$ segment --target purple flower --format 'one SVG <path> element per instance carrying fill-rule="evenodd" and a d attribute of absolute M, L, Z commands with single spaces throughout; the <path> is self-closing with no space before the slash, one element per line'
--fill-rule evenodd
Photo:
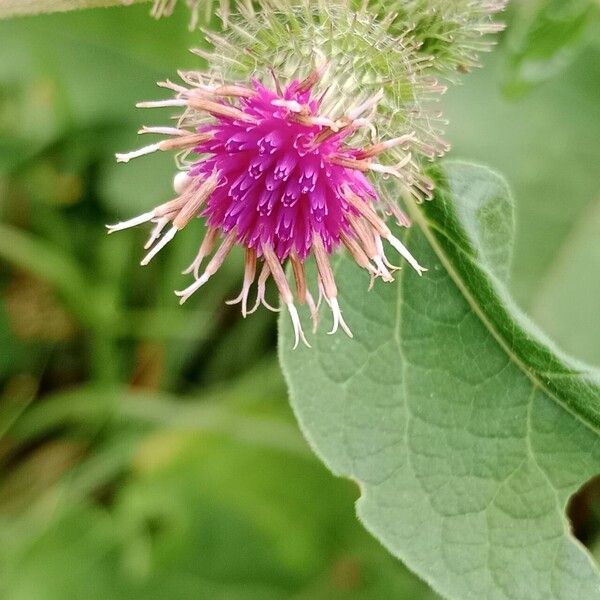
<path fill-rule="evenodd" d="M 390 243 L 420 275 L 424 270 L 400 241 L 392 233 L 378 213 L 379 208 L 391 209 L 403 226 L 410 223 L 396 206 L 383 205 L 365 174 L 375 172 L 402 177 L 402 169 L 412 158 L 408 151 L 400 164 L 388 166 L 377 163 L 376 157 L 391 148 L 407 148 L 414 139 L 413 134 L 357 148 L 349 144 L 360 129 L 370 127 L 369 117 L 382 97 L 380 92 L 335 121 L 320 113 L 320 99 L 312 94 L 320 75 L 316 70 L 303 81 L 295 80 L 283 89 L 277 80 L 272 90 L 255 80 L 250 86 L 232 85 L 208 86 L 197 82 L 189 88 L 168 82 L 163 85 L 177 92 L 174 100 L 139 104 L 144 107 L 161 106 L 182 106 L 185 110 L 177 128 L 144 128 L 141 132 L 167 134 L 171 138 L 116 158 L 123 162 L 154 151 L 171 149 L 186 152 L 188 168 L 175 177 L 176 198 L 145 214 L 109 228 L 109 233 L 151 221 L 155 226 L 146 247 L 149 251 L 141 265 L 145 265 L 195 217 L 203 217 L 209 227 L 196 257 L 186 273 L 193 273 L 195 282 L 177 294 L 183 303 L 215 274 L 235 244 L 245 247 L 245 274 L 241 294 L 229 304 L 240 303 L 244 317 L 262 304 L 270 308 L 264 297 L 266 280 L 272 277 L 291 316 L 298 345 L 300 338 L 307 345 L 294 300 L 308 305 L 316 328 L 320 298 L 324 298 L 333 313 L 333 334 L 340 326 L 349 336 L 353 336 L 343 317 L 329 256 L 343 244 L 359 265 L 376 278 L 391 281 L 395 268 L 385 257 L 383 239 Z M 315 302 L 307 284 L 304 264 L 312 254 L 316 260 L 319 301 Z M 290 261 L 295 281 L 295 293 L 289 285 L 283 266 Z M 250 290 L 259 269 L 255 306 L 248 308 Z M 201 274 L 201 263 L 212 254 Z"/>

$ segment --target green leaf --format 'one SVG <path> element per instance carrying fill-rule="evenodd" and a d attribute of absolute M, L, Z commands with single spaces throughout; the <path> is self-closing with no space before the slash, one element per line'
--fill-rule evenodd
<path fill-rule="evenodd" d="M 280 354 L 296 415 L 313 449 L 335 474 L 354 479 L 362 488 L 357 513 L 369 531 L 435 589 L 453 600 L 508 599 L 572 600 L 600 598 L 600 577 L 587 552 L 571 537 L 565 511 L 569 497 L 600 468 L 600 391 L 598 374 L 560 354 L 516 309 L 505 290 L 504 282 L 512 240 L 512 200 L 504 180 L 485 168 L 461 163 L 445 163 L 438 174 L 438 191 L 433 202 L 408 208 L 417 225 L 404 236 L 409 247 L 429 269 L 423 278 L 404 268 L 394 285 L 378 285 L 367 295 L 368 280 L 346 256 L 336 262 L 342 310 L 356 337 L 353 341 L 337 336 L 317 335 L 311 349 L 292 350 L 292 335 L 286 319 L 281 321 Z"/>
<path fill-rule="evenodd" d="M 0 19 L 10 17 L 22 15 L 28 15 L 53 12 L 60 12 L 78 9 L 102 7 L 117 5 L 131 4 L 141 2 L 146 2 L 149 0 L 4 0 L 0 5 Z"/>

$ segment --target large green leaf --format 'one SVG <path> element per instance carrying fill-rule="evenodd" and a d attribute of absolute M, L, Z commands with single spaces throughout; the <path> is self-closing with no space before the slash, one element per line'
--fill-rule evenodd
<path fill-rule="evenodd" d="M 504 287 L 512 243 L 512 201 L 504 180 L 483 167 L 449 162 L 440 171 L 438 192 L 433 202 L 409 209 L 417 225 L 406 234 L 406 243 L 430 271 L 421 279 L 405 268 L 394 285 L 378 285 L 367 295 L 365 276 L 345 257 L 335 263 L 343 311 L 355 334 L 355 341 L 318 334 L 311 349 L 292 350 L 290 325 L 281 321 L 280 352 L 295 412 L 313 449 L 335 474 L 355 479 L 363 492 L 356 508 L 365 526 L 390 550 L 446 597 L 457 600 L 568 600 L 600 598 L 600 577 L 587 552 L 571 537 L 565 511 L 569 496 L 600 469 L 600 388 L 597 374 L 561 355 L 513 306 Z"/>

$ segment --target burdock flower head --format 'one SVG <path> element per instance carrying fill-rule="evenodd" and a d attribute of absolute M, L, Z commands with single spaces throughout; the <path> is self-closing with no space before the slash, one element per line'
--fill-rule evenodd
<path fill-rule="evenodd" d="M 116 158 L 123 162 L 158 150 L 184 150 L 197 157 L 175 179 L 176 197 L 147 213 L 108 228 L 110 233 L 148 222 L 155 223 L 141 265 L 145 265 L 197 216 L 206 220 L 208 228 L 197 255 L 186 273 L 193 273 L 195 281 L 177 294 L 183 303 L 215 274 L 235 244 L 245 247 L 245 273 L 241 294 L 230 303 L 241 303 L 244 317 L 264 301 L 266 280 L 272 277 L 290 314 L 298 341 L 306 342 L 293 297 L 301 304 L 307 303 L 316 325 L 318 306 L 308 288 L 304 265 L 311 254 L 316 261 L 319 298 L 324 298 L 333 313 L 333 333 L 340 327 L 351 336 L 337 300 L 338 293 L 329 257 L 341 245 L 346 247 L 360 267 L 366 269 L 373 277 L 391 281 L 394 268 L 386 257 L 383 241 L 389 243 L 420 274 L 425 270 L 377 214 L 381 206 L 377 193 L 366 177 L 370 172 L 402 177 L 401 171 L 410 158 L 410 153 L 399 164 L 388 166 L 379 163 L 376 158 L 391 147 L 405 148 L 414 140 L 411 134 L 359 147 L 352 146 L 352 139 L 358 130 L 371 127 L 371 116 L 383 94 L 379 91 L 336 121 L 320 111 L 321 100 L 312 93 L 321 73 L 317 69 L 303 80 L 294 80 L 283 87 L 276 77 L 271 88 L 260 83 L 212 85 L 188 79 L 189 88 L 168 82 L 163 84 L 176 92 L 176 99 L 145 103 L 140 106 L 180 106 L 187 109 L 177 128 L 144 128 L 141 132 L 167 134 L 170 138 Z M 255 306 L 249 310 L 249 293 L 259 271 Z M 291 263 L 295 284 L 295 295 L 286 279 L 285 264 Z M 218 245 L 202 274 L 200 267 Z M 407 220 L 397 208 L 394 212 L 406 226 Z"/>
<path fill-rule="evenodd" d="M 264 0 L 260 3 L 274 9 L 256 12 L 251 3 L 240 3 L 238 20 L 231 20 L 229 34 L 206 33 L 214 51 L 196 50 L 210 64 L 208 73 L 180 72 L 181 85 L 169 81 L 159 84 L 175 93 L 174 99 L 140 103 L 140 107 L 179 107 L 182 111 L 175 127 L 144 127 L 140 133 L 163 134 L 168 138 L 117 158 L 122 162 L 159 150 L 177 150 L 180 170 L 174 181 L 176 197 L 143 215 L 109 227 L 109 233 L 149 222 L 155 223 L 141 264 L 145 265 L 197 216 L 206 221 L 207 231 L 197 255 L 185 273 L 194 275 L 193 283 L 177 293 L 183 303 L 213 276 L 236 244 L 245 248 L 245 275 L 240 295 L 229 303 L 240 303 L 244 317 L 262 304 L 272 309 L 265 299 L 265 283 L 272 278 L 291 317 L 297 342 L 307 343 L 295 303 L 308 305 L 315 328 L 322 298 L 332 311 L 332 334 L 340 328 L 352 335 L 343 317 L 330 257 L 342 245 L 370 276 L 392 282 L 395 268 L 386 255 L 386 246 L 393 248 L 420 276 L 425 270 L 387 226 L 383 216 L 392 214 L 401 227 L 411 225 L 397 203 L 402 198 L 429 199 L 434 188 L 421 163 L 442 155 L 449 147 L 439 135 L 444 119 L 427 105 L 446 88 L 430 75 L 433 57 L 422 55 L 422 40 L 412 37 L 413 27 L 390 34 L 398 25 L 394 18 L 368 14 L 366 9 L 353 13 L 346 2 L 292 4 L 278 0 Z M 313 257 L 316 264 L 316 282 L 307 281 L 306 262 Z M 257 280 L 256 302 L 249 308 L 249 293 Z M 395 185 L 373 187 L 377 179 L 395 181 Z M 285 273 L 289 263 L 295 284 L 291 287 Z M 309 289 L 319 290 L 316 302 Z"/>

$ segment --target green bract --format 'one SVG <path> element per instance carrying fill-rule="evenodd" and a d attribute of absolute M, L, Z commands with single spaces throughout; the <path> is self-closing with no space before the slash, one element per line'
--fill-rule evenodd
<path fill-rule="evenodd" d="M 392 4 L 375 1 L 370 3 L 336 0 L 326 3 L 307 0 L 263 0 L 259 3 L 242 2 L 238 4 L 238 13 L 229 17 L 227 32 L 206 34 L 213 48 L 210 52 L 198 51 L 207 61 L 215 80 L 242 81 L 255 77 L 270 85 L 274 78 L 286 81 L 302 79 L 315 69 L 321 73 L 322 112 L 332 118 L 339 118 L 380 92 L 383 98 L 371 116 L 372 131 L 381 138 L 414 135 L 408 160 L 405 152 L 389 151 L 389 163 L 403 165 L 402 192 L 414 194 L 419 200 L 430 197 L 432 186 L 422 169 L 423 161 L 442 156 L 450 147 L 442 137 L 445 122 L 436 104 L 438 95 L 447 89 L 436 77 L 447 77 L 450 71 L 465 71 L 477 65 L 477 54 L 491 46 L 485 35 L 503 28 L 492 21 L 493 14 L 504 7 L 504 2 L 448 2 L 437 0 Z"/>
<path fill-rule="evenodd" d="M 418 227 L 405 234 L 411 247 L 430 270 L 421 280 L 405 268 L 396 285 L 379 285 L 367 296 L 368 280 L 340 258 L 336 270 L 346 317 L 356 333 L 354 342 L 322 335 L 314 338 L 314 350 L 292 352 L 287 322 L 281 322 L 281 357 L 296 414 L 313 449 L 336 474 L 354 479 L 362 489 L 357 512 L 367 528 L 388 548 L 444 595 L 454 600 L 509 599 L 571 600 L 600 598 L 599 575 L 586 551 L 571 537 L 564 511 L 569 498 L 600 466 L 600 380 L 598 373 L 564 356 L 537 332 L 512 304 L 505 288 L 512 246 L 513 206 L 504 181 L 483 167 L 447 163 L 439 174 L 439 187 L 434 201 L 410 210 Z"/>
<path fill-rule="evenodd" d="M 389 29 L 391 33 L 399 34 L 409 31 L 419 47 L 419 52 L 434 59 L 432 65 L 434 71 L 447 74 L 454 71 L 465 72 L 479 65 L 479 53 L 488 51 L 493 43 L 493 38 L 486 38 L 485 34 L 497 32 L 503 30 L 503 24 L 493 21 L 493 16 L 505 8 L 507 0 L 369 0 L 368 4 L 369 10 L 377 12 L 380 18 L 390 20 Z M 355 4 L 364 4 L 363 0 L 354 0 Z"/>
<path fill-rule="evenodd" d="M 443 155 L 448 148 L 447 143 L 440 137 L 444 123 L 437 107 L 433 110 L 432 103 L 435 97 L 447 89 L 425 73 L 430 62 L 419 54 L 410 35 L 390 35 L 386 23 L 380 23 L 374 14 L 363 11 L 355 13 L 343 2 L 334 2 L 326 7 L 315 3 L 287 5 L 279 0 L 263 1 L 264 10 L 257 12 L 249 8 L 241 9 L 241 14 L 232 19 L 228 32 L 206 34 L 213 47 L 211 52 L 198 51 L 207 61 L 216 81 L 247 81 L 255 77 L 267 85 L 305 78 L 313 71 L 319 71 L 320 78 L 315 90 L 315 96 L 322 95 L 320 112 L 332 119 L 340 119 L 381 92 L 382 98 L 367 119 L 371 124 L 371 130 L 364 128 L 367 138 L 388 138 L 409 135 L 415 136 L 408 146 L 410 153 L 407 162 L 405 149 L 388 151 L 388 164 L 402 163 L 404 192 L 413 192 L 420 199 L 430 195 L 432 185 L 421 169 L 422 159 L 431 159 Z"/>

